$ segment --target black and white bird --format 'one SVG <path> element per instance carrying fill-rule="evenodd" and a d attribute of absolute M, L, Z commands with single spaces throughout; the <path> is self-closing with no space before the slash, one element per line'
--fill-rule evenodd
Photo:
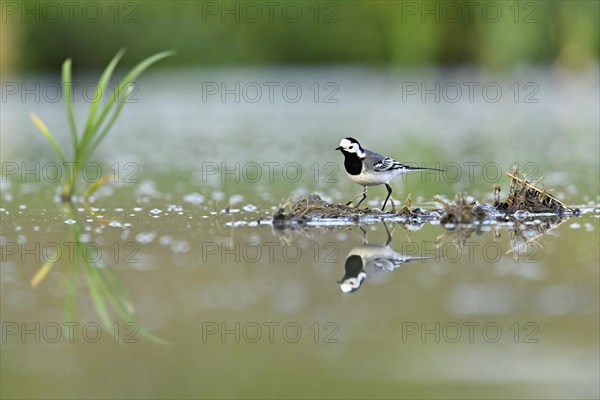
<path fill-rule="evenodd" d="M 392 239 L 391 235 L 386 225 L 383 224 L 389 237 L 384 245 L 369 244 L 366 239 L 366 233 L 364 230 L 363 244 L 353 248 L 348 254 L 344 266 L 345 270 L 345 274 L 338 282 L 341 290 L 345 293 L 351 293 L 357 291 L 367 279 L 374 279 L 388 272 L 392 271 L 413 260 L 424 260 L 434 258 L 434 256 L 411 256 L 397 252 L 390 247 Z"/>
<path fill-rule="evenodd" d="M 436 168 L 414 167 L 399 162 L 393 159 L 372 151 L 363 148 L 357 140 L 351 137 L 347 137 L 341 140 L 340 145 L 334 150 L 340 150 L 345 157 L 344 164 L 345 169 L 350 179 L 364 188 L 363 192 L 350 201 L 345 205 L 350 205 L 357 198 L 362 195 L 362 199 L 356 204 L 357 208 L 367 196 L 367 190 L 368 186 L 385 185 L 388 193 L 381 210 L 383 211 L 392 192 L 392 188 L 389 184 L 390 180 L 396 176 L 405 173 L 424 170 L 444 171 Z M 392 199 L 392 208 L 395 208 Z"/>

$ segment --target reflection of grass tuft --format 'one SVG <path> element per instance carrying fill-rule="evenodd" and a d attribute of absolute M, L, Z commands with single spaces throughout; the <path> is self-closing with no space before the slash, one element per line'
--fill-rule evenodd
<path fill-rule="evenodd" d="M 69 258 L 70 274 L 69 282 L 65 299 L 65 321 L 75 321 L 75 316 L 78 276 L 82 266 L 94 306 L 105 328 L 115 335 L 119 333 L 113 329 L 115 323 L 111 319 L 111 311 L 117 314 L 122 320 L 126 322 L 125 326 L 131 326 L 143 336 L 153 341 L 163 344 L 169 344 L 147 331 L 134 319 L 134 308 L 128 298 L 123 286 L 110 266 L 91 261 L 80 251 L 75 251 L 73 259 Z M 72 204 L 64 204 L 65 219 L 77 221 L 69 226 L 70 239 L 57 242 L 59 247 L 48 261 L 41 266 L 31 280 L 32 287 L 38 286 L 45 278 L 58 261 L 57 253 L 67 254 L 70 248 L 82 249 L 85 243 L 81 241 L 80 223 L 77 219 L 77 213 Z"/>
<path fill-rule="evenodd" d="M 67 59 L 62 65 L 62 79 L 63 89 L 69 123 L 73 149 L 72 154 L 71 164 L 67 163 L 65 152 L 48 128 L 33 112 L 31 117 L 35 125 L 48 140 L 64 166 L 71 165 L 71 170 L 64 174 L 65 180 L 61 197 L 63 201 L 70 201 L 72 196 L 75 192 L 77 177 L 82 164 L 88 160 L 115 122 L 121 112 L 127 98 L 132 92 L 132 83 L 143 72 L 154 63 L 173 54 L 172 52 L 162 52 L 145 59 L 135 66 L 119 83 L 111 96 L 105 96 L 110 79 L 115 68 L 125 51 L 121 50 L 114 57 L 104 71 L 100 78 L 92 101 L 90 105 L 87 118 L 84 127 L 79 133 L 75 119 L 73 108 L 71 69 L 71 59 Z M 98 185 L 85 192 L 89 195 Z"/>

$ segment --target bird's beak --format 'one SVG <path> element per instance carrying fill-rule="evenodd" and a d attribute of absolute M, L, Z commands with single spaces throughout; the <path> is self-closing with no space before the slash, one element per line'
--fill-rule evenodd
<path fill-rule="evenodd" d="M 338 146 L 338 147 L 333 150 L 342 150 L 342 146 Z"/>

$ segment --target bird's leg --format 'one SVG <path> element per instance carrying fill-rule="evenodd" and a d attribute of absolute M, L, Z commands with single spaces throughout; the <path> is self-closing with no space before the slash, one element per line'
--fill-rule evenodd
<path fill-rule="evenodd" d="M 362 194 L 360 194 L 356 196 L 344 205 L 349 206 L 350 206 L 356 198 L 357 198 Z"/>
<path fill-rule="evenodd" d="M 362 198 L 356 205 L 357 209 L 361 203 L 366 199 L 367 195 L 366 192 L 367 194 L 367 186 L 364 186 L 364 191 L 362 193 L 363 197 Z"/>
<path fill-rule="evenodd" d="M 363 235 L 363 244 L 367 244 L 368 243 L 367 238 L 367 233 L 364 229 L 363 227 L 359 226 L 359 229 L 362 231 Z"/>
<path fill-rule="evenodd" d="M 387 196 L 383 204 L 381 211 L 384 212 L 385 207 L 387 202 L 391 195 L 392 191 L 392 189 L 390 185 L 386 183 L 385 185 L 388 192 Z M 394 211 L 395 211 L 395 207 L 392 200 L 392 206 Z"/>
<path fill-rule="evenodd" d="M 362 192 L 356 196 L 344 205 L 349 206 L 353 203 L 354 199 L 355 200 L 359 197 L 364 193 L 364 189 L 363 192 Z"/>
<path fill-rule="evenodd" d="M 347 203 L 346 202 L 346 206 L 350 206 L 354 200 L 356 200 L 358 197 L 363 196 L 363 198 L 354 206 L 357 207 L 358 207 L 362 201 L 366 198 L 367 187 L 366 186 L 362 187 L 364 188 L 363 192 L 362 192 Z"/>

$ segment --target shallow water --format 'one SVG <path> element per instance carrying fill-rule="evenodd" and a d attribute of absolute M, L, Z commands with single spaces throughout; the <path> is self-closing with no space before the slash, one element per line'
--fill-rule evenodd
<path fill-rule="evenodd" d="M 426 73 L 331 68 L 319 70 L 278 70 L 184 71 L 177 75 L 149 74 L 139 83 L 138 102 L 129 104 L 87 170 L 92 182 L 97 168 L 114 181 L 99 188 L 88 205 L 78 200 L 71 209 L 56 202 L 57 185 L 51 182 L 52 152 L 27 117 L 32 110 L 59 133 L 67 124 L 62 104 L 11 99 L 2 105 L 2 308 L 2 397 L 297 397 L 598 398 L 599 215 L 598 73 L 570 76 L 551 70 L 522 70 L 497 77 L 474 71 L 430 71 Z M 583 208 L 582 216 L 559 221 L 527 219 L 513 224 L 447 229 L 439 224 L 332 226 L 279 231 L 268 222 L 274 210 L 288 199 L 315 192 L 333 202 L 345 202 L 361 190 L 343 174 L 341 155 L 333 150 L 345 135 L 403 161 L 446 168 L 446 174 L 411 175 L 391 182 L 399 206 L 410 192 L 414 207 L 435 208 L 434 194 L 452 199 L 459 190 L 490 203 L 495 183 L 506 193 L 509 181 L 502 175 L 515 161 L 532 177 L 543 175 L 545 185 L 565 203 Z M 452 102 L 445 98 L 406 96 L 407 82 L 432 86 L 474 81 L 499 84 L 505 94 L 496 102 L 477 96 Z M 207 82 L 228 85 L 271 82 L 298 84 L 304 94 L 297 102 L 275 97 L 252 102 L 243 94 L 202 98 Z M 514 82 L 522 89 L 530 82 L 537 84 L 536 103 L 514 102 Z M 114 289 L 102 297 L 90 291 L 100 270 Z M 34 289 L 29 282 L 49 258 L 58 261 Z M 367 205 L 380 207 L 386 189 L 371 188 Z M 117 280 L 126 292 L 120 314 L 110 301 L 119 301 Z M 99 297 L 105 300 L 111 323 L 105 324 L 98 307 Z M 362 272 L 349 256 L 372 257 Z M 98 270 L 72 267 L 81 257 Z M 27 77 L 28 82 L 49 82 L 43 77 Z M 315 82 L 321 91 L 315 102 Z M 135 322 L 127 325 L 129 310 Z"/>

